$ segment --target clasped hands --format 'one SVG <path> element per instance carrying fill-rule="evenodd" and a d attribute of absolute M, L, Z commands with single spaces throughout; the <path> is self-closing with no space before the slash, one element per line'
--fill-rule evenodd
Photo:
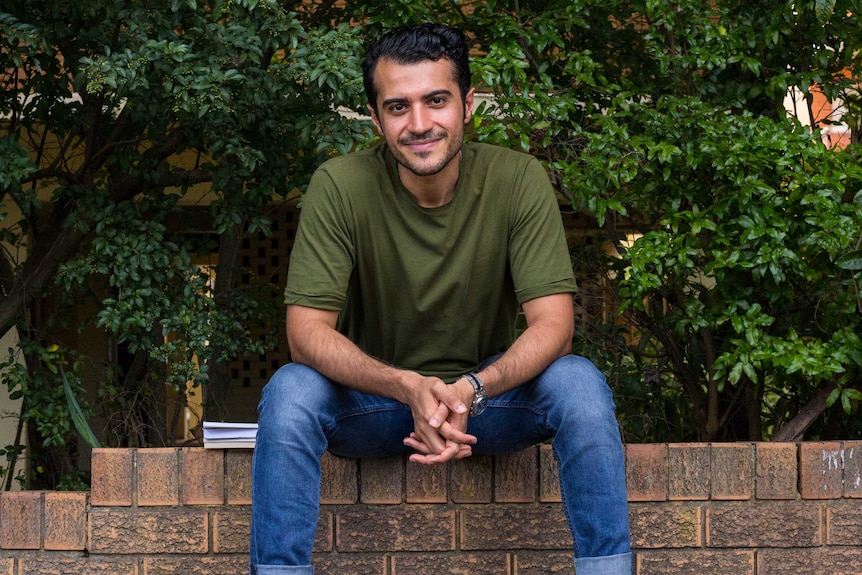
<path fill-rule="evenodd" d="M 419 385 L 414 388 L 407 403 L 411 408 L 414 420 L 414 431 L 404 439 L 404 444 L 417 451 L 408 458 L 414 462 L 429 465 L 443 463 L 455 459 L 462 459 L 472 455 L 472 446 L 478 440 L 475 436 L 467 434 L 466 430 L 473 393 L 472 385 L 466 380 L 462 378 L 452 384 L 447 384 L 437 378 L 424 377 Z"/>

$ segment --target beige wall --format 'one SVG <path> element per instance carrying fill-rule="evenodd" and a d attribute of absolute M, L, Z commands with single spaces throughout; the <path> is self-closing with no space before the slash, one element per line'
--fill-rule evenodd
<path fill-rule="evenodd" d="M 13 400 L 9 398 L 9 393 L 4 374 L 0 373 L 0 377 L 3 377 L 3 384 L 0 390 L 0 449 L 15 443 L 18 423 L 22 400 L 20 399 Z M 12 328 L 0 338 L 0 358 L 5 362 L 7 351 L 11 348 L 17 348 L 18 337 L 17 328 Z M 26 457 L 18 460 L 16 467 L 16 473 L 25 469 Z M 0 460 L 0 468 L 5 470 L 8 464 L 3 456 Z M 20 439 L 21 443 L 26 443 L 26 427 Z M 18 482 L 12 482 L 12 489 L 16 491 L 20 488 Z M 25 359 L 19 356 L 18 361 L 23 364 Z M 4 484 L 6 479 L 5 474 L 3 478 Z"/>

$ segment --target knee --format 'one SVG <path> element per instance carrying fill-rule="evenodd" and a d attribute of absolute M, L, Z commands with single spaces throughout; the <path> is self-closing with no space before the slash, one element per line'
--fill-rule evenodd
<path fill-rule="evenodd" d="M 298 418 L 317 413 L 320 402 L 325 401 L 323 396 L 327 381 L 320 373 L 311 368 L 300 364 L 291 363 L 283 366 L 275 372 L 263 389 L 258 408 L 259 418 L 259 428 L 272 428 L 292 425 Z"/>
<path fill-rule="evenodd" d="M 555 361 L 549 366 L 544 375 L 549 380 L 553 382 L 555 395 L 562 405 L 567 405 L 569 409 L 576 410 L 579 418 L 600 419 L 609 415 L 613 417 L 615 407 L 611 390 L 607 384 L 605 376 L 597 369 L 593 363 L 584 357 L 573 355 L 568 355 Z"/>

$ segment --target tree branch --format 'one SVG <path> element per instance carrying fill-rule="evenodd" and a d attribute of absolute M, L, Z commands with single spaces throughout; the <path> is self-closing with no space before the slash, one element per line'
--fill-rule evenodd
<path fill-rule="evenodd" d="M 795 416 L 773 435 L 772 442 L 783 442 L 800 441 L 803 437 L 805 432 L 810 426 L 826 409 L 826 402 L 831 392 L 835 389 L 836 385 L 835 381 L 828 381 L 821 385 L 821 386 L 815 395 Z"/>

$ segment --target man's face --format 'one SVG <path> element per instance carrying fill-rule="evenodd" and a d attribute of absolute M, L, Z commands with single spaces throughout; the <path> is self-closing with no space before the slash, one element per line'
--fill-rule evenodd
<path fill-rule="evenodd" d="M 473 102 L 472 87 L 463 102 L 451 63 L 448 59 L 443 58 L 437 61 L 428 60 L 413 64 L 398 64 L 388 59 L 378 61 L 374 73 L 374 79 L 377 90 L 377 113 L 372 109 L 372 118 L 400 166 L 418 176 L 434 176 L 451 166 L 463 143 L 464 125 L 470 120 Z"/>

